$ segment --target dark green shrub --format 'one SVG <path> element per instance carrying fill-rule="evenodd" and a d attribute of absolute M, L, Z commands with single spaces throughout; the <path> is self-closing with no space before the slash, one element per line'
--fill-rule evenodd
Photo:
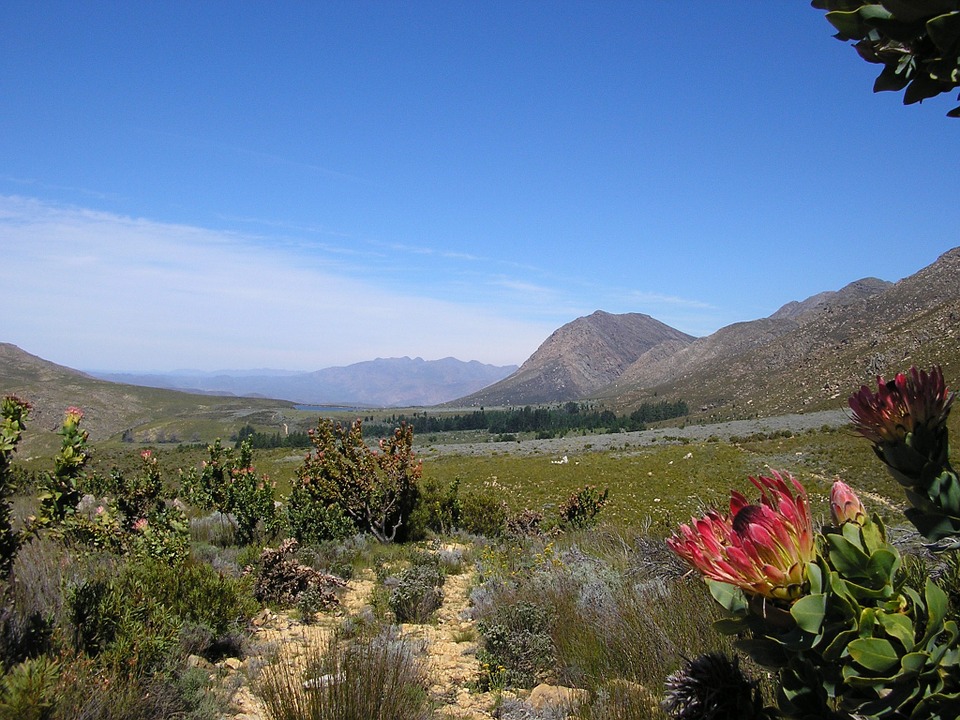
<path fill-rule="evenodd" d="M 11 522 L 10 497 L 14 490 L 15 482 L 11 464 L 11 457 L 20 441 L 25 425 L 25 420 L 31 408 L 30 404 L 13 396 L 5 396 L 0 404 L 0 578 L 8 577 L 12 568 L 14 559 L 21 542 L 20 534 L 13 529 Z"/>
<path fill-rule="evenodd" d="M 169 609 L 180 621 L 203 625 L 211 629 L 215 639 L 223 638 L 242 629 L 259 608 L 252 596 L 249 579 L 232 577 L 218 572 L 208 564 L 189 561 L 177 566 L 157 561 L 138 563 L 128 566 L 126 573 L 129 584 Z"/>
<path fill-rule="evenodd" d="M 314 489 L 304 484 L 296 484 L 286 502 L 285 519 L 289 535 L 305 546 L 348 538 L 357 532 L 357 527 L 338 505 L 331 503 L 316 493 Z"/>
<path fill-rule="evenodd" d="M 562 527 L 581 529 L 594 524 L 599 513 L 607 503 L 609 488 L 600 493 L 595 486 L 588 485 L 579 491 L 570 495 L 560 506 L 560 523 Z"/>
<path fill-rule="evenodd" d="M 463 494 L 461 500 L 461 517 L 460 528 L 469 533 L 489 537 L 499 537 L 505 532 L 508 513 L 507 505 L 503 499 L 502 489 L 491 485 L 484 485 L 483 487 Z"/>
<path fill-rule="evenodd" d="M 60 668 L 57 662 L 45 656 L 25 661 L 11 668 L 0 680 L 0 718 L 7 718 L 19 720 L 45 720 L 51 717 L 55 703 L 55 690 L 59 678 Z"/>
<path fill-rule="evenodd" d="M 421 481 L 418 500 L 410 520 L 410 539 L 422 539 L 428 530 L 445 536 L 461 525 L 462 505 L 460 497 L 460 478 L 456 478 L 446 486 L 436 479 Z"/>
<path fill-rule="evenodd" d="M 75 650 L 98 660 L 106 668 L 132 676 L 147 675 L 163 667 L 178 644 L 179 623 L 173 613 L 139 587 L 121 576 L 110 578 L 97 578 L 86 580 L 75 586 L 68 596 L 69 617 L 73 630 L 72 638 Z"/>
<path fill-rule="evenodd" d="M 417 502 L 422 468 L 413 451 L 413 427 L 402 423 L 388 438 L 379 441 L 379 451 L 372 450 L 362 437 L 362 422 L 358 419 L 348 427 L 321 418 L 310 436 L 314 449 L 298 469 L 295 487 L 303 488 L 320 507 L 336 506 L 364 532 L 370 532 L 380 543 L 409 540 L 409 521 Z"/>

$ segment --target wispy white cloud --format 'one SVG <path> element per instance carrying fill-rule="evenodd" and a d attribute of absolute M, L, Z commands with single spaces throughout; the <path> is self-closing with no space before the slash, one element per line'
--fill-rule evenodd
<path fill-rule="evenodd" d="M 633 290 L 628 295 L 631 301 L 641 305 L 680 308 L 690 308 L 708 310 L 716 310 L 717 308 L 709 303 L 697 299 L 685 298 L 652 292 Z"/>
<path fill-rule="evenodd" d="M 165 223 L 46 203 L 23 197 L 0 197 L 0 243 L 4 260 L 0 275 L 10 297 L 3 339 L 57 362 L 88 369 L 141 369 L 271 367 L 313 369 L 385 356 L 416 355 L 431 358 L 450 356 L 500 364 L 521 363 L 555 327 L 514 313 L 504 313 L 496 306 L 437 299 L 410 288 L 397 288 L 370 268 L 366 277 L 323 269 L 322 264 L 308 262 L 286 242 L 271 244 L 259 236 Z"/>

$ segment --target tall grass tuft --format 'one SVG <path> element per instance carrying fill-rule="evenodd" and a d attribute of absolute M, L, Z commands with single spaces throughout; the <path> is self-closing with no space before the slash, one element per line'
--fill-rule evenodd
<path fill-rule="evenodd" d="M 336 635 L 309 650 L 303 665 L 283 660 L 263 670 L 256 683 L 257 692 L 264 702 L 271 720 L 426 720 L 429 716 L 426 671 L 422 661 L 414 653 L 408 642 L 393 633 L 387 632 L 374 637 L 344 640 Z"/>

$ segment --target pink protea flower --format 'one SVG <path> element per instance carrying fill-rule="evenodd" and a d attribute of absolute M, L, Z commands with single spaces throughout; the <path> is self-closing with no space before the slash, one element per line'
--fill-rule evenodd
<path fill-rule="evenodd" d="M 77 424 L 84 416 L 83 410 L 75 406 L 69 406 L 65 412 L 64 423 Z"/>
<path fill-rule="evenodd" d="M 682 525 L 676 534 L 666 541 L 672 550 L 708 578 L 737 586 L 749 593 L 779 600 L 793 600 L 802 595 L 806 581 L 806 564 L 815 559 L 815 538 L 805 490 L 791 475 L 785 477 L 774 471 L 771 477 L 749 478 L 762 493 L 758 504 L 750 504 L 742 493 L 732 491 L 729 516 L 712 509 L 701 519 L 693 519 L 691 525 Z"/>
<path fill-rule="evenodd" d="M 132 527 L 135 532 L 141 532 L 145 531 L 149 524 L 147 518 L 140 518 L 135 521 Z"/>
<path fill-rule="evenodd" d="M 917 428 L 936 429 L 945 423 L 954 395 L 946 387 L 941 368 L 935 365 L 929 373 L 912 367 L 908 373 L 898 373 L 893 380 L 887 381 L 881 376 L 877 377 L 878 389 L 875 393 L 866 386 L 862 386 L 859 392 L 848 398 L 854 425 L 859 433 L 875 444 L 898 444 L 904 442 L 907 435 L 914 432 Z"/>
<path fill-rule="evenodd" d="M 836 480 L 831 488 L 830 501 L 831 515 L 834 525 L 839 526 L 846 522 L 853 522 L 861 526 L 867 518 L 867 514 L 863 505 L 858 497 L 848 485 L 840 480 Z"/>

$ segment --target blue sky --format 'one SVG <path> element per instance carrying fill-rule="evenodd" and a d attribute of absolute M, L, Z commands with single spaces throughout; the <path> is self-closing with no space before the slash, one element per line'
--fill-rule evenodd
<path fill-rule="evenodd" d="M 591 311 L 642 312 L 698 337 L 735 322 L 763 317 L 787 303 L 870 275 L 893 281 L 915 272 L 958 243 L 958 122 L 945 117 L 955 98 L 944 96 L 903 108 L 899 94 L 870 92 L 877 69 L 833 37 L 823 14 L 804 1 L 460 2 L 7 2 L 0 7 L 0 279 L 5 291 L 0 340 L 73 368 L 129 371 L 268 367 L 305 370 L 402 355 L 520 364 L 558 327 Z"/>

